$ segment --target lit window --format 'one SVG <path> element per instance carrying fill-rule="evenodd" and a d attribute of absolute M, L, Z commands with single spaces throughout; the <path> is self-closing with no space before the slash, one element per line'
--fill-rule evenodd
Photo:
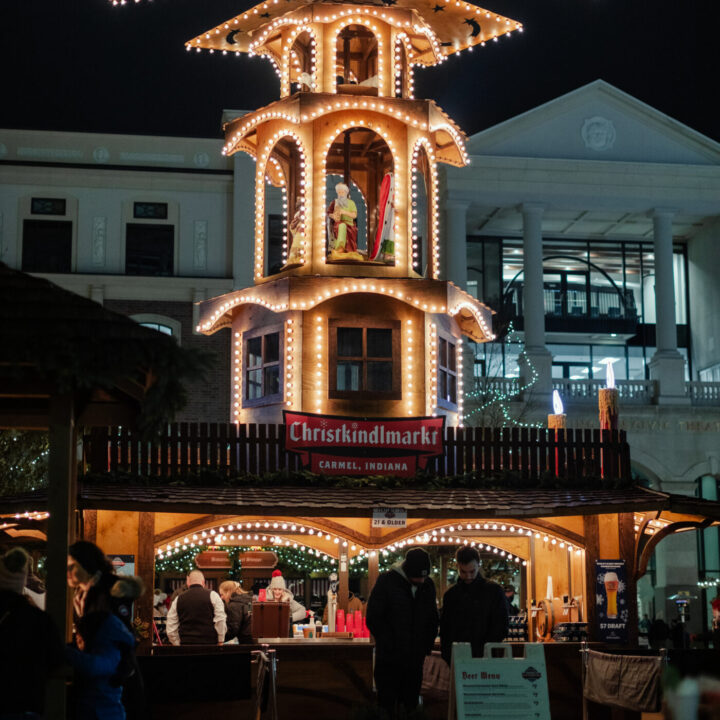
<path fill-rule="evenodd" d="M 345 320 L 330 320 L 330 351 L 331 355 L 330 398 L 351 398 L 360 393 L 369 398 L 397 399 L 400 395 L 399 370 L 399 322 L 375 323 L 373 327 L 368 327 Z"/>
<path fill-rule="evenodd" d="M 279 399 L 281 392 L 280 363 L 280 332 L 274 332 L 264 335 L 248 338 L 245 343 L 245 390 L 244 394 L 246 405 L 261 400 L 265 401 Z"/>
<path fill-rule="evenodd" d="M 438 343 L 439 356 L 438 363 L 438 401 L 457 405 L 457 374 L 456 347 L 454 343 L 441 337 Z"/>

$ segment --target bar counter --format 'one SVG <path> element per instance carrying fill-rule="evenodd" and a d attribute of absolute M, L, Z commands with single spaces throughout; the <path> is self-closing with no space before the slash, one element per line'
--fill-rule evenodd
<path fill-rule="evenodd" d="M 250 665 L 251 652 L 265 647 L 276 650 L 277 664 L 277 697 L 279 717 L 299 717 L 297 709 L 302 708 L 302 716 L 319 720 L 337 720 L 353 708 L 373 703 L 372 665 L 374 644 L 368 639 L 320 638 L 316 639 L 294 638 L 261 638 L 257 645 L 191 646 L 155 646 L 151 655 L 138 657 L 145 680 L 152 718 L 172 718 L 176 720 L 197 720 L 198 714 L 228 713 L 227 717 L 250 717 L 255 703 L 255 666 Z"/>

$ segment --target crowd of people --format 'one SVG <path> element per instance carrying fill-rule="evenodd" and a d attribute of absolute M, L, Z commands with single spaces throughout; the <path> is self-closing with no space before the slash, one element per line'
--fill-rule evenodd
<path fill-rule="evenodd" d="M 135 653 L 137 642 L 132 621 L 132 603 L 145 591 L 139 578 L 116 575 L 105 553 L 92 542 L 78 541 L 69 547 L 66 582 L 72 592 L 73 642 L 65 646 L 49 615 L 37 606 L 43 603 L 37 579 L 32 579 L 30 556 L 18 547 L 0 557 L 0 640 L 5 656 L 17 659 L 0 677 L 1 719 L 43 717 L 44 683 L 52 673 L 74 671 L 71 699 L 72 713 L 79 719 L 119 720 L 142 716 L 143 688 Z M 428 554 L 420 548 L 410 549 L 403 560 L 379 576 L 367 604 L 367 624 L 376 641 L 375 678 L 379 704 L 391 714 L 413 710 L 418 702 L 424 659 L 433 649 L 439 628 L 443 658 L 449 662 L 452 642 L 470 642 L 474 653 L 481 654 L 484 643 L 504 640 L 512 606 L 512 593 L 481 576 L 479 552 L 471 547 L 462 547 L 457 552 L 458 583 L 445 592 L 441 619 Z M 253 595 L 233 580 L 225 580 L 216 591 L 207 587 L 203 573 L 195 568 L 187 574 L 185 586 L 170 597 L 157 588 L 153 599 L 156 615 L 166 609 L 167 637 L 173 645 L 221 645 L 229 642 L 252 643 L 251 622 Z M 280 570 L 273 571 L 265 599 L 288 603 L 291 622 L 302 621 L 308 613 L 289 590 Z"/>

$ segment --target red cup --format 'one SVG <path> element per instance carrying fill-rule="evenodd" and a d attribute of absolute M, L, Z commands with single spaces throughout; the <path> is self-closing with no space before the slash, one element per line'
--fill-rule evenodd
<path fill-rule="evenodd" d="M 266 600 L 266 589 L 264 588 L 260 588 L 258 594 L 258 598 L 259 602 L 265 602 Z"/>

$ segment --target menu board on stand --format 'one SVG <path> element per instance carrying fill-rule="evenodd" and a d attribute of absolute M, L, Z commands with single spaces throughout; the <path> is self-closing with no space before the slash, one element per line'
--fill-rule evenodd
<path fill-rule="evenodd" d="M 466 643 L 454 643 L 453 648 L 451 674 L 450 708 L 448 717 L 463 720 L 479 719 L 488 720 L 495 718 L 505 720 L 551 720 L 550 711 L 545 656 L 542 644 L 529 643 L 525 645 L 525 657 L 512 657 L 512 646 L 505 643 L 489 643 L 485 645 L 485 655 L 481 658 L 473 658 L 470 645 Z M 493 658 L 493 649 L 502 656 Z"/>

